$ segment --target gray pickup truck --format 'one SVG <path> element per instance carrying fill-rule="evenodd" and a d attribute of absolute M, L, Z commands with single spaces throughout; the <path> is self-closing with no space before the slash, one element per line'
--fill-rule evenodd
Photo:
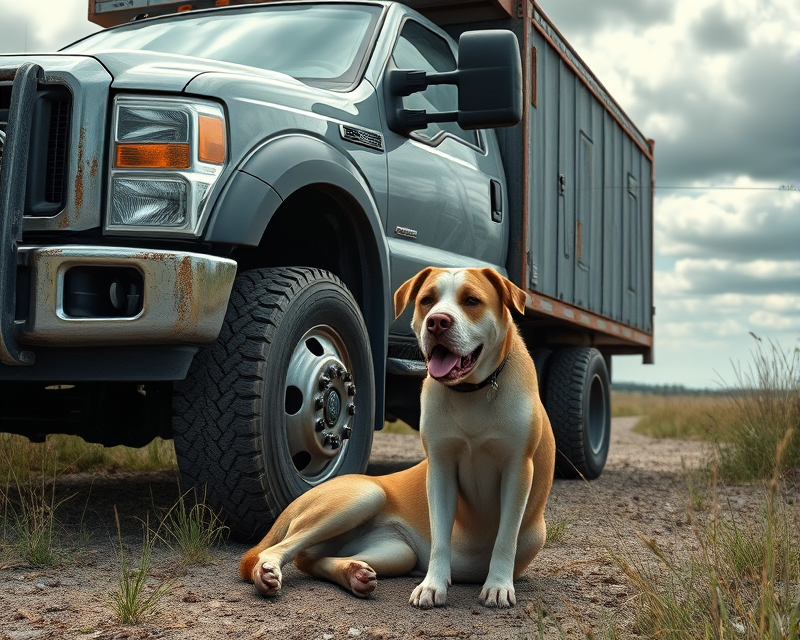
<path fill-rule="evenodd" d="M 157 436 L 173 438 L 184 487 L 200 487 L 239 537 L 257 536 L 291 500 L 311 486 L 341 474 L 365 471 L 375 430 L 394 417 L 418 427 L 420 383 L 426 368 L 409 328 L 409 314 L 395 320 L 391 296 L 398 285 L 426 265 L 494 267 L 529 292 L 528 310 L 518 321 L 539 370 L 540 388 L 557 435 L 561 475 L 597 478 L 606 462 L 610 431 L 610 367 L 613 354 L 637 354 L 652 362 L 652 210 L 653 142 L 647 141 L 535 5 L 486 0 L 462 6 L 445 0 L 418 0 L 418 9 L 383 1 L 248 2 L 244 0 L 89 0 L 89 18 L 108 28 L 50 55 L 0 55 L 0 430 L 42 441 L 48 433 L 71 433 L 93 442 L 142 446 Z"/>

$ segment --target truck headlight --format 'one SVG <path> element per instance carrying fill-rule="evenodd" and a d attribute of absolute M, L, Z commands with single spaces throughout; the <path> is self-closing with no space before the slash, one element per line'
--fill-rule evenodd
<path fill-rule="evenodd" d="M 119 96 L 115 100 L 113 112 L 110 187 L 106 231 L 111 234 L 166 235 L 197 236 L 201 234 L 208 194 L 226 166 L 226 124 L 223 109 L 217 104 L 200 100 Z"/>

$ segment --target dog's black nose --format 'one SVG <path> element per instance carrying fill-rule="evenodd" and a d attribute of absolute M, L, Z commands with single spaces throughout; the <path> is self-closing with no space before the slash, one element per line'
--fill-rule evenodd
<path fill-rule="evenodd" d="M 428 317 L 427 322 L 427 330 L 434 334 L 437 337 L 449 329 L 453 321 L 452 317 L 443 313 L 437 313 Z"/>

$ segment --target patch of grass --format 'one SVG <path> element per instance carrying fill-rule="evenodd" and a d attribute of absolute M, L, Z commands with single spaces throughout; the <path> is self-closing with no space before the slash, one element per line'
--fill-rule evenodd
<path fill-rule="evenodd" d="M 71 497 L 56 500 L 56 475 L 47 473 L 56 454 L 55 450 L 47 442 L 27 459 L 27 467 L 18 469 L 9 457 L 9 451 L 4 448 L 0 449 L 0 460 L 4 463 L 6 474 L 4 491 L 1 500 L 3 507 L 3 519 L 2 524 L 6 563 L 16 560 L 38 567 L 52 566 L 58 563 L 60 554 L 55 543 L 60 525 L 56 517 L 57 508 Z"/>
<path fill-rule="evenodd" d="M 787 352 L 771 341 L 766 342 L 751 333 L 756 341 L 756 348 L 749 366 L 734 365 L 735 381 L 734 392 L 728 399 L 733 416 L 723 442 L 719 448 L 719 473 L 723 480 L 733 482 L 750 482 L 769 479 L 776 471 L 780 476 L 789 473 L 800 467 L 800 347 Z M 779 460 L 775 455 L 777 445 L 790 430 L 792 434 L 786 442 L 784 454 Z"/>
<path fill-rule="evenodd" d="M 188 492 L 181 495 L 177 501 L 164 516 L 155 535 L 172 549 L 179 552 L 183 565 L 208 563 L 211 559 L 211 548 L 223 542 L 227 536 L 229 529 L 223 523 L 221 519 L 207 503 L 204 496 L 202 501 L 198 501 L 194 492 Z"/>
<path fill-rule="evenodd" d="M 110 595 L 110 606 L 118 620 L 124 624 L 137 624 L 143 621 L 147 616 L 158 612 L 162 598 L 173 588 L 172 580 L 162 580 L 151 586 L 146 583 L 152 563 L 152 552 L 155 539 L 152 535 L 148 522 L 144 522 L 143 548 L 138 560 L 138 566 L 131 565 L 122 540 L 119 516 L 115 505 L 114 509 L 117 530 L 118 554 L 120 565 L 119 588 Z"/>
<path fill-rule="evenodd" d="M 381 433 L 385 433 L 405 435 L 411 435 L 419 437 L 419 431 L 414 429 L 399 419 L 392 422 L 385 422 L 384 427 Z"/>
<path fill-rule="evenodd" d="M 633 406 L 637 410 L 626 415 L 639 415 L 644 416 L 634 428 L 635 432 L 658 438 L 672 438 L 715 441 L 725 437 L 726 428 L 732 418 L 734 413 L 731 407 L 729 398 L 723 395 L 706 395 L 666 396 L 634 394 L 622 394 L 622 411 L 630 410 Z M 641 405 L 636 405 L 637 399 L 630 399 L 632 395 L 641 396 Z M 617 399 L 615 395 L 612 405 Z"/>
<path fill-rule="evenodd" d="M 659 397 L 652 394 L 646 394 L 639 392 L 619 392 L 612 389 L 611 396 L 612 417 L 643 416 L 647 414 L 651 402 L 654 397 Z"/>
<path fill-rule="evenodd" d="M 48 436 L 46 443 L 35 443 L 22 436 L 0 432 L 0 458 L 7 463 L 12 474 L 20 478 L 27 477 L 32 473 L 43 472 L 49 476 L 101 470 L 111 472 L 127 470 L 133 471 L 156 470 L 175 470 L 177 466 L 173 442 L 157 438 L 143 448 L 133 448 L 121 446 L 107 448 L 100 444 L 86 442 L 79 437 L 60 434 Z M 47 458 L 42 468 L 42 451 L 43 447 L 54 453 Z"/>
<path fill-rule="evenodd" d="M 547 544 L 563 542 L 566 538 L 569 532 L 570 527 L 577 519 L 577 515 L 573 513 L 559 513 L 557 514 L 548 514 L 546 520 L 547 524 L 546 539 Z"/>
<path fill-rule="evenodd" d="M 634 429 L 637 433 L 660 438 L 699 439 L 715 442 L 719 477 L 724 481 L 742 483 L 768 480 L 772 475 L 776 464 L 775 452 L 777 444 L 789 429 L 794 430 L 778 473 L 787 474 L 800 467 L 800 348 L 786 351 L 772 341 L 765 341 L 754 335 L 756 345 L 749 365 L 733 365 L 735 384 L 728 385 L 724 393 L 662 396 L 638 393 L 615 393 L 613 399 L 614 415 L 643 415 L 642 419 Z"/>
<path fill-rule="evenodd" d="M 781 501 L 778 465 L 765 491 L 765 506 L 763 512 L 751 520 L 720 510 L 715 479 L 713 488 L 714 504 L 710 518 L 705 522 L 698 521 L 690 512 L 689 516 L 698 544 L 698 550 L 686 555 L 668 553 L 654 540 L 639 535 L 644 547 L 649 553 L 648 560 L 629 551 L 613 555 L 613 559 L 632 581 L 638 592 L 637 632 L 642 635 L 670 640 L 693 640 L 697 638 L 740 638 L 744 640 L 798 640 L 800 636 L 800 525 L 797 515 Z M 788 434 L 777 446 L 774 456 L 780 462 L 787 450 L 792 434 Z"/>

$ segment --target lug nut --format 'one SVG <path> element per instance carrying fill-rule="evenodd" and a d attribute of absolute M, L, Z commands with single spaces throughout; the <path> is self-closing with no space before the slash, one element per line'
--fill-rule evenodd
<path fill-rule="evenodd" d="M 322 390 L 329 386 L 331 382 L 331 378 L 326 374 L 322 374 L 319 379 L 319 386 L 320 390 Z"/>
<path fill-rule="evenodd" d="M 351 384 L 348 385 L 347 390 L 348 396 L 352 397 L 356 394 L 356 389 L 355 385 L 351 383 Z"/>
<path fill-rule="evenodd" d="M 337 436 L 334 435 L 331 439 L 330 443 L 332 448 L 335 450 L 336 449 L 340 448 L 341 444 L 342 444 L 341 439 Z"/>
<path fill-rule="evenodd" d="M 350 404 L 347 409 L 347 413 L 350 417 L 355 415 L 355 411 L 356 409 L 354 404 Z"/>
<path fill-rule="evenodd" d="M 342 439 L 347 440 L 348 438 L 349 440 L 352 435 L 352 428 L 348 426 L 347 426 L 343 428 L 342 433 Z"/>
<path fill-rule="evenodd" d="M 322 432 L 325 428 L 326 425 L 324 420 L 320 418 L 316 420 L 315 425 L 315 431 L 318 432 Z"/>
<path fill-rule="evenodd" d="M 345 371 L 342 376 L 342 379 L 346 382 L 352 382 L 353 378 L 352 374 L 348 371 Z"/>
<path fill-rule="evenodd" d="M 328 368 L 327 374 L 331 379 L 335 378 L 338 378 L 340 374 L 340 368 L 335 364 L 331 364 Z"/>
<path fill-rule="evenodd" d="M 322 396 L 321 395 L 317 395 L 314 400 L 314 404 L 315 410 L 319 410 L 323 408 L 324 404 L 324 400 Z"/>

